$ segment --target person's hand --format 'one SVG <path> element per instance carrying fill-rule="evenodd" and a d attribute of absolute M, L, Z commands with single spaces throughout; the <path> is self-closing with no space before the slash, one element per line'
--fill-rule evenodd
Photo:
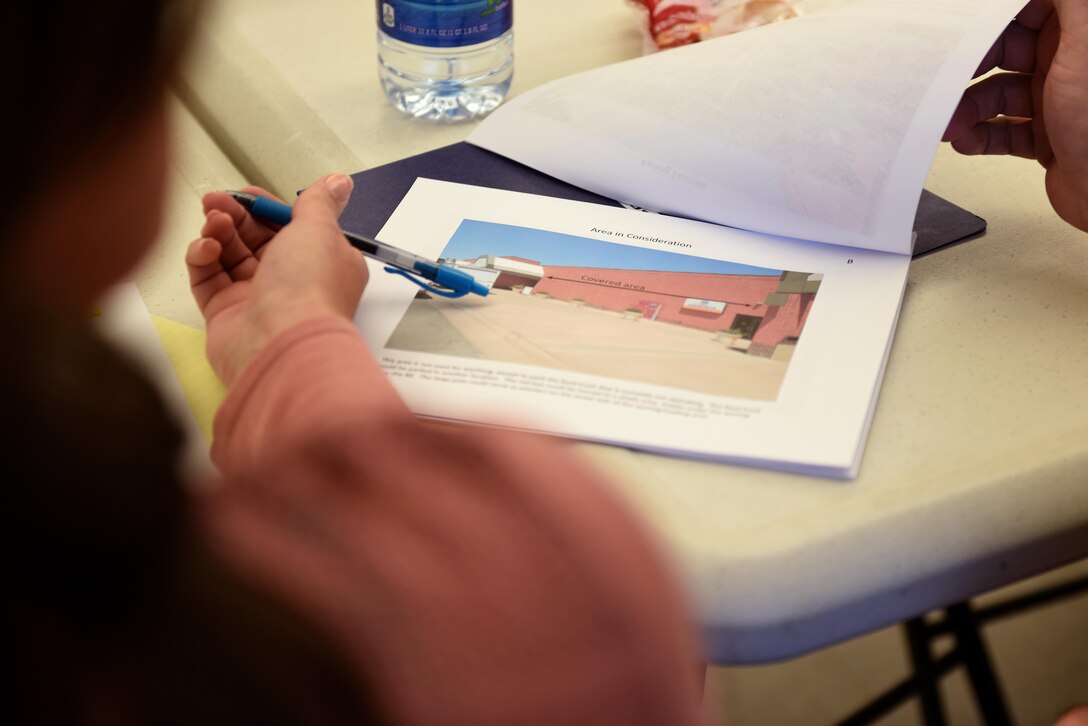
<path fill-rule="evenodd" d="M 1088 726 L 1088 704 L 1072 708 L 1062 715 L 1057 722 L 1053 726 Z"/>
<path fill-rule="evenodd" d="M 342 236 L 337 220 L 349 197 L 353 186 L 349 176 L 333 175 L 315 182 L 301 194 L 293 207 L 292 222 L 278 231 L 255 219 L 226 192 L 212 192 L 203 198 L 206 220 L 199 238 L 190 244 L 186 256 L 192 292 L 207 324 L 207 356 L 221 380 L 229 386 L 248 362 L 271 339 L 291 326 L 309 319 L 331 314 L 352 318 L 368 278 L 364 258 Z M 243 191 L 276 198 L 261 189 L 249 186 Z"/>
<path fill-rule="evenodd" d="M 1009 154 L 1038 160 L 1046 169 L 1046 189 L 1053 207 L 1064 220 L 1088 232 L 1088 21 L 1088 3 L 1083 0 L 1031 0 L 995 44 L 979 68 L 977 76 L 998 67 L 1007 72 L 991 75 L 967 89 L 943 137 L 958 151 L 965 154 Z"/>

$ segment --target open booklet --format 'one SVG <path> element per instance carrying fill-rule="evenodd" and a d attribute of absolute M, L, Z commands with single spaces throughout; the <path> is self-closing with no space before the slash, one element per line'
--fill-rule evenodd
<path fill-rule="evenodd" d="M 912 223 L 924 180 L 944 127 L 979 60 L 1021 4 L 996 0 L 945 0 L 941 3 L 863 0 L 831 13 L 810 16 L 580 74 L 527 93 L 494 112 L 468 141 L 600 195 L 668 213 L 657 215 L 608 206 L 423 179 L 416 182 L 378 235 L 383 241 L 464 268 L 491 289 L 487 298 L 436 299 L 375 268 L 356 321 L 409 406 L 420 415 L 533 430 L 659 452 L 842 478 L 855 478 L 896 324 L 910 260 Z"/>

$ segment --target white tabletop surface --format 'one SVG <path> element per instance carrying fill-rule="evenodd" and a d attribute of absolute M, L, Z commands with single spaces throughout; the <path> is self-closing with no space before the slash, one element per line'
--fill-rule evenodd
<path fill-rule="evenodd" d="M 942 147 L 925 187 L 988 220 L 987 235 L 914 261 L 902 313 L 859 479 L 840 482 L 635 453 L 615 447 L 581 444 L 578 448 L 605 468 L 647 517 L 684 576 L 712 662 L 739 664 L 787 659 L 957 601 L 1088 555 L 1088 236 L 1061 223 L 1046 204 L 1040 167 L 1024 160 L 963 158 Z M 247 178 L 286 196 L 327 172 L 354 172 L 464 139 L 472 125 L 431 126 L 402 117 L 387 104 L 377 84 L 373 0 L 222 0 L 181 86 L 182 96 Z M 516 62 L 513 95 L 553 78 L 640 54 L 639 13 L 622 0 L 520 0 L 515 12 Z M 141 289 L 168 300 L 179 279 L 166 268 L 146 275 Z M 182 304 L 173 315 L 192 315 Z M 166 304 L 153 312 L 171 316 Z"/>

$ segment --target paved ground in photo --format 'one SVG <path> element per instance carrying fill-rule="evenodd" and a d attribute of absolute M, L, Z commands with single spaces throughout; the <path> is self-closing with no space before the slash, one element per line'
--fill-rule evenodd
<path fill-rule="evenodd" d="M 763 400 L 775 400 L 788 363 L 760 358 L 729 349 L 710 332 L 645 319 L 629 320 L 618 313 L 496 289 L 486 298 L 415 300 L 385 347 L 548 367 L 696 391 L 709 394 Z"/>

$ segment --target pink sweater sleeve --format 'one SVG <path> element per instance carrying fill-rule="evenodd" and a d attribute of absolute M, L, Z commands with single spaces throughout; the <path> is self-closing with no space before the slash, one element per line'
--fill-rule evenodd
<path fill-rule="evenodd" d="M 634 516 L 597 477 L 554 440 L 503 431 L 421 423 L 406 410 L 350 322 L 330 318 L 303 323 L 279 336 L 254 360 L 231 390 L 217 418 L 213 455 L 226 480 L 202 505 L 205 529 L 214 549 L 239 572 L 291 604 L 341 645 L 361 678 L 400 724 L 688 724 L 698 722 L 698 657 L 681 598 L 660 555 Z"/>

